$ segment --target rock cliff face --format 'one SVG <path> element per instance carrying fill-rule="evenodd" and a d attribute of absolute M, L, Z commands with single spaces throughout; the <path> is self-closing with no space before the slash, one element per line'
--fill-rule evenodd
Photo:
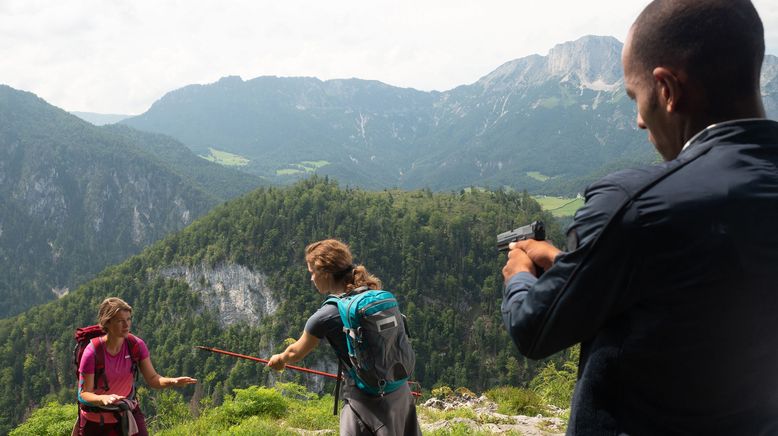
<path fill-rule="evenodd" d="M 614 91 L 621 86 L 622 76 L 620 59 L 622 43 L 612 37 L 586 36 L 577 40 L 557 45 L 550 50 L 547 56 L 535 55 L 507 62 L 475 83 L 486 92 L 506 93 L 518 88 L 538 86 L 550 80 L 558 82 L 574 81 L 582 87 L 597 91 L 602 90 Z"/>
<path fill-rule="evenodd" d="M 582 87 L 598 91 L 614 91 L 622 87 L 621 54 L 622 44 L 616 39 L 612 37 L 605 37 L 587 36 L 575 41 L 558 45 L 551 49 L 547 57 L 547 68 L 551 76 L 562 77 L 562 80 L 577 80 Z"/>
<path fill-rule="evenodd" d="M 226 327 L 239 323 L 257 326 L 264 317 L 275 314 L 279 306 L 279 302 L 274 296 L 274 291 L 267 284 L 267 277 L 262 273 L 237 264 L 224 264 L 215 266 L 200 265 L 195 267 L 181 266 L 172 266 L 161 269 L 158 274 L 165 278 L 185 281 L 194 292 L 199 294 L 205 308 L 217 314 L 220 325 Z M 313 354 L 297 365 L 334 374 L 338 369 L 337 361 L 325 340 L 323 347 L 328 349 Z M 322 377 L 306 377 L 305 384 L 312 391 L 323 393 L 328 379 Z M 266 357 L 278 351 L 276 345 L 272 345 L 259 351 L 259 355 Z M 272 373 L 268 376 L 274 380 L 285 381 L 285 373 Z M 298 332 L 289 331 L 290 335 L 295 336 Z"/>
<path fill-rule="evenodd" d="M 274 314 L 278 307 L 278 302 L 273 296 L 273 292 L 267 285 L 266 277 L 261 273 L 252 271 L 245 266 L 233 264 L 211 267 L 204 265 L 194 267 L 176 266 L 165 268 L 159 272 L 161 276 L 185 281 L 193 291 L 199 293 L 206 308 L 219 314 L 219 320 L 222 327 L 241 322 L 256 326 L 263 317 Z"/>
<path fill-rule="evenodd" d="M 0 85 L 0 236 L 0 318 L 15 314 L 33 306 L 63 295 L 108 265 L 118 262 L 171 232 L 180 229 L 222 200 L 172 169 L 166 162 L 138 146 L 140 139 L 127 128 L 117 129 L 95 127 L 43 101 L 31 94 Z"/>

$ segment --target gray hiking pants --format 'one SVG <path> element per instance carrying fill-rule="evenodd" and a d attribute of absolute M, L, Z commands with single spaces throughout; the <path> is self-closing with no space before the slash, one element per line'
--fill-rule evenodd
<path fill-rule="evenodd" d="M 344 403 L 340 418 L 340 436 L 408 436 L 421 435 L 416 413 L 415 402 L 408 386 L 406 385 L 396 391 L 381 397 L 374 397 L 364 394 L 355 387 L 344 394 Z"/>

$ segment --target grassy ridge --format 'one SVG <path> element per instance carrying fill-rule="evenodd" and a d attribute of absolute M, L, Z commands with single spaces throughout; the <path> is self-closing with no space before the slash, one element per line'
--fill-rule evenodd
<path fill-rule="evenodd" d="M 333 395 L 317 395 L 297 383 L 276 383 L 274 387 L 254 386 L 234 390 L 234 396 L 226 398 L 222 405 L 215 407 L 209 397 L 201 397 L 199 402 L 190 401 L 187 406 L 179 392 L 173 390 L 165 391 L 156 400 L 157 414 L 146 419 L 150 433 L 165 436 L 214 435 L 293 435 L 324 432 L 337 434 L 340 418 L 332 414 Z M 440 400 L 454 402 L 465 400 L 464 405 L 443 410 L 432 407 L 416 406 L 421 425 L 427 435 L 485 435 L 493 433 L 475 427 L 490 424 L 510 426 L 517 423 L 513 416 L 559 416 L 548 407 L 563 399 L 563 410 L 569 403 L 575 379 L 577 352 L 575 347 L 567 355 L 567 359 L 559 370 L 551 362 L 539 377 L 532 380 L 530 388 L 503 386 L 488 390 L 484 395 L 496 404 L 498 414 L 468 406 L 466 401 L 475 399 L 476 395 L 465 388 L 453 389 L 443 386 L 432 390 L 432 396 Z M 76 405 L 51 402 L 34 411 L 28 420 L 10 432 L 10 436 L 19 436 L 31 434 L 69 435 L 77 412 Z M 523 434 L 515 429 L 500 433 L 518 435 Z M 147 396 L 142 390 L 139 395 Z"/>

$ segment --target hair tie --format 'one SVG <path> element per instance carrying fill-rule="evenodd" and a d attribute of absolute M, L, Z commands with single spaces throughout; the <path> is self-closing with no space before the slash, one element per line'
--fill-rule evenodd
<path fill-rule="evenodd" d="M 334 278 L 338 279 L 345 277 L 349 274 L 352 274 L 355 269 L 356 269 L 356 265 L 352 264 L 343 269 L 334 273 L 333 274 Z"/>

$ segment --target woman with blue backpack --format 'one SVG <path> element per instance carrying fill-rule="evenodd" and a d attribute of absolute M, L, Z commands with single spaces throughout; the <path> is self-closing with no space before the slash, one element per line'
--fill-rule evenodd
<path fill-rule="evenodd" d="M 340 418 L 340 434 L 352 436 L 361 435 L 421 435 L 414 401 L 407 383 L 415 363 L 415 357 L 408 338 L 405 323 L 393 294 L 381 289 L 381 281 L 361 265 L 354 265 L 352 255 L 347 245 L 335 239 L 327 239 L 310 244 L 305 251 L 305 258 L 313 283 L 320 294 L 327 297 L 320 308 L 308 319 L 301 337 L 282 352 L 271 357 L 267 365 L 280 372 L 286 364 L 299 361 L 316 348 L 321 340 L 326 338 L 338 357 L 344 380 L 342 395 L 344 403 Z"/>
<path fill-rule="evenodd" d="M 100 306 L 98 316 L 99 324 L 81 329 L 76 335 L 84 338 L 77 346 L 80 352 L 76 356 L 79 375 L 78 397 L 79 403 L 79 418 L 73 432 L 82 435 L 147 435 L 145 417 L 141 411 L 135 398 L 135 378 L 139 370 L 149 387 L 157 389 L 197 383 L 195 379 L 188 377 L 169 378 L 160 376 L 153 367 L 146 344 L 142 339 L 129 333 L 132 322 L 132 307 L 124 301 L 115 297 L 104 299 Z"/>

